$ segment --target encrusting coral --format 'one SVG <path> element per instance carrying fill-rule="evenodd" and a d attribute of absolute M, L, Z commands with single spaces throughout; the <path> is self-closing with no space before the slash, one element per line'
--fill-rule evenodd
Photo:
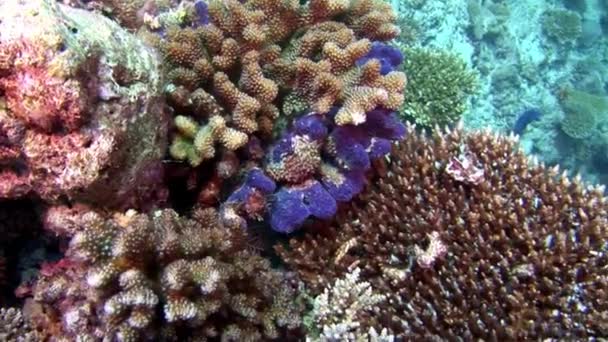
<path fill-rule="evenodd" d="M 295 291 L 286 273 L 271 269 L 269 261 L 247 249 L 247 235 L 241 228 L 222 225 L 214 209 L 196 210 L 192 219 L 183 218 L 173 211 L 166 208 L 147 215 L 131 211 L 106 219 L 94 212 L 85 213 L 79 220 L 86 227 L 73 237 L 65 259 L 44 267 L 33 290 L 35 307 L 43 308 L 32 319 L 42 330 L 70 340 L 103 338 L 124 341 L 152 339 L 167 341 L 182 341 L 186 339 L 203 339 L 219 337 L 223 340 L 256 341 L 284 337 L 300 327 L 302 308 L 295 299 Z"/>
<path fill-rule="evenodd" d="M 359 318 L 362 327 L 385 327 L 397 338 L 420 340 L 484 339 L 489 340 L 589 339 L 608 335 L 608 244 L 608 206 L 603 187 L 585 187 L 579 178 L 571 179 L 564 174 L 560 175 L 557 167 L 550 168 L 532 163 L 522 152 L 516 150 L 515 138 L 495 136 L 489 133 L 465 133 L 459 128 L 451 132 L 435 131 L 431 137 L 411 133 L 398 145 L 378 180 L 371 185 L 333 227 L 292 239 L 289 246 L 277 245 L 277 252 L 301 277 L 315 294 L 356 267 L 361 269 L 361 280 L 369 283 L 375 292 L 388 296 L 379 314 Z"/>
<path fill-rule="evenodd" d="M 84 201 L 106 206 L 137 206 L 160 193 L 162 176 L 161 161 L 166 150 L 166 120 L 161 96 L 162 86 L 158 59 L 155 53 L 135 37 L 115 23 L 99 14 L 62 5 L 52 0 L 4 1 L 0 3 L 0 135 L 0 198 L 17 198 L 27 196 L 37 196 L 47 201 L 69 200 Z"/>

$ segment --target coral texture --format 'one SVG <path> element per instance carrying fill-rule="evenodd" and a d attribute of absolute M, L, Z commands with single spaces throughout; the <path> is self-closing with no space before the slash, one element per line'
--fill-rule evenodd
<path fill-rule="evenodd" d="M 136 198 L 143 202 L 160 188 L 161 173 L 160 162 L 166 150 L 166 127 L 161 99 L 161 79 L 157 57 L 137 39 L 115 23 L 100 15 L 62 5 L 50 0 L 1 2 L 0 7 L 0 118 L 0 198 L 13 198 L 34 194 L 51 201 L 66 198 L 95 203 L 106 206 L 137 205 Z"/>
<path fill-rule="evenodd" d="M 13 308 L 0 308 L 0 341 L 29 342 L 35 342 L 40 341 L 35 332 L 31 331 L 30 327 L 25 321 L 23 315 L 20 310 Z"/>
<path fill-rule="evenodd" d="M 206 6 L 196 3 L 190 20 L 180 27 L 175 25 L 162 28 L 167 36 L 158 43 L 168 65 L 168 76 L 170 83 L 167 88 L 173 107 L 178 114 L 190 116 L 189 122 L 180 115 L 175 120 L 177 131 L 170 153 L 174 158 L 187 161 L 195 166 L 216 156 L 219 147 L 232 151 L 244 147 L 251 137 L 270 138 L 278 118 L 310 111 L 325 115 L 335 106 L 340 106 L 335 118 L 336 124 L 360 124 L 366 120 L 365 113 L 379 106 L 394 110 L 398 109 L 403 99 L 405 76 L 376 58 L 364 64 L 356 62 L 375 49 L 373 42 L 390 40 L 400 32 L 394 24 L 395 16 L 388 4 L 376 0 L 346 1 L 313 0 L 304 4 L 293 1 L 252 0 L 246 1 L 229 0 L 225 1 L 212 1 Z"/>
<path fill-rule="evenodd" d="M 405 128 L 396 117 L 396 113 L 381 108 L 366 113 L 367 120 L 359 125 L 334 125 L 332 118 L 340 112 L 335 109 L 329 113 L 329 118 L 315 113 L 303 116 L 295 120 L 292 128 L 275 144 L 269 149 L 265 171 L 268 176 L 256 168 L 253 175 L 246 178 L 243 185 L 232 193 L 223 205 L 223 212 L 232 215 L 239 215 L 245 219 L 261 219 L 268 212 L 270 226 L 276 231 L 283 233 L 290 233 L 297 229 L 310 217 L 321 219 L 331 219 L 336 212 L 338 202 L 348 202 L 363 189 L 366 179 L 366 172 L 371 169 L 372 161 L 381 158 L 391 151 L 391 142 L 402 138 L 405 133 Z M 272 199 L 268 205 L 257 206 L 258 210 L 254 212 L 234 210 L 239 207 L 246 209 L 254 202 L 273 193 Z"/>
<path fill-rule="evenodd" d="M 573 45 L 580 36 L 582 35 L 583 31 L 582 21 L 580 15 L 574 11 L 556 8 L 558 9 L 550 9 L 544 12 L 542 18 L 542 26 L 543 32 L 546 36 L 560 44 L 567 45 Z"/>
<path fill-rule="evenodd" d="M 380 336 L 373 326 L 369 332 L 362 332 L 359 328 L 361 324 L 356 319 L 361 319 L 364 314 L 372 315 L 382 311 L 381 303 L 385 302 L 386 296 L 374 292 L 369 283 L 359 281 L 360 269 L 356 268 L 351 272 L 346 274 L 344 278 L 336 280 L 334 284 L 328 287 L 318 296 L 313 300 L 313 308 L 305 320 L 309 320 L 310 330 L 318 332 L 307 338 L 323 341 L 368 341 L 373 340 L 392 341 L 393 336 L 388 336 L 386 329 L 382 329 Z"/>
<path fill-rule="evenodd" d="M 403 105 L 399 112 L 406 119 L 415 122 L 418 126 L 427 127 L 442 126 L 452 124 L 458 121 L 467 107 L 469 97 L 476 92 L 477 76 L 466 65 L 460 57 L 450 52 L 425 48 L 402 48 L 403 52 L 406 57 L 401 69 L 408 75 L 408 88 Z"/>
<path fill-rule="evenodd" d="M 360 268 L 362 281 L 369 282 L 374 291 L 388 296 L 380 314 L 358 319 L 364 327 L 385 327 L 398 338 L 417 340 L 492 340 L 591 339 L 608 334 L 607 282 L 608 278 L 608 206 L 603 187 L 584 187 L 579 178 L 571 179 L 557 169 L 534 164 L 515 148 L 514 138 L 493 136 L 489 133 L 464 133 L 460 128 L 450 132 L 437 131 L 430 137 L 411 133 L 398 145 L 381 178 L 370 187 L 333 228 L 290 241 L 290 246 L 277 245 L 278 252 L 316 294 L 354 267 Z M 457 160 L 464 166 L 456 174 L 448 167 Z"/>
<path fill-rule="evenodd" d="M 562 91 L 561 106 L 565 113 L 564 118 L 561 123 L 561 128 L 566 134 L 575 139 L 583 139 L 591 137 L 594 133 L 597 125 L 608 113 L 608 98 L 572 89 L 566 89 Z"/>
<path fill-rule="evenodd" d="M 169 341 L 215 338 L 223 340 L 256 341 L 285 337 L 287 333 L 298 328 L 301 321 L 301 308 L 295 299 L 295 292 L 286 274 L 272 269 L 269 262 L 247 248 L 247 237 L 241 228 L 221 225 L 214 209 L 195 210 L 193 219 L 180 218 L 174 211 L 168 209 L 145 215 L 131 211 L 106 219 L 94 212 L 85 213 L 80 222 L 87 226 L 73 237 L 65 259 L 56 264 L 46 266 L 33 291 L 36 304 L 44 310 L 32 318 L 43 330 L 71 340 L 102 337 L 124 341 L 135 341 L 150 339 Z M 60 314 L 55 317 L 46 313 L 56 311 Z"/>

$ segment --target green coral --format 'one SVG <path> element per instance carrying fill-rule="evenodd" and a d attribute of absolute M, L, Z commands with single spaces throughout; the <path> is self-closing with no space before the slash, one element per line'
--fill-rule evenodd
<path fill-rule="evenodd" d="M 561 123 L 562 130 L 568 135 L 576 139 L 583 139 L 588 138 L 593 134 L 600 119 L 608 114 L 608 98 L 577 90 L 569 89 L 563 92 L 561 103 L 562 108 L 565 113 L 565 116 Z"/>
<path fill-rule="evenodd" d="M 544 12 L 541 21 L 543 33 L 549 38 L 560 44 L 565 45 L 574 44 L 577 39 L 582 35 L 582 24 L 580 15 L 573 11 L 562 9 L 551 9 Z"/>
<path fill-rule="evenodd" d="M 400 112 L 406 119 L 411 120 L 420 126 L 429 127 L 436 125 L 445 125 L 458 121 L 467 107 L 467 99 L 477 91 L 477 76 L 459 56 L 445 51 L 420 48 L 402 48 L 403 53 L 406 57 L 402 67 L 408 78 L 408 84 L 406 89 L 405 100 Z"/>

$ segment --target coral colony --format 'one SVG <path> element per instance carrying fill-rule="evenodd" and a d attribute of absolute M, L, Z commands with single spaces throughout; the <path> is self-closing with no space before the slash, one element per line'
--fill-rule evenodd
<path fill-rule="evenodd" d="M 415 79 L 416 96 L 408 97 L 407 67 L 416 75 L 426 74 L 394 40 L 400 33 L 392 7 L 382 0 L 198 0 L 194 1 L 130 0 L 82 1 L 0 1 L 0 289 L 15 294 L 0 296 L 0 341 L 371 341 L 440 340 L 587 340 L 608 336 L 608 206 L 601 187 L 589 187 L 553 169 L 534 163 L 517 150 L 516 138 L 456 129 L 424 131 L 400 120 L 419 114 L 421 126 L 450 122 L 463 111 L 463 91 L 444 89 L 445 101 L 458 113 L 432 112 L 423 104 L 433 92 L 423 87 L 443 82 L 436 74 L 432 82 Z M 42 257 L 31 276 L 14 279 L 20 260 L 9 252 L 37 234 L 53 257 Z M 436 55 L 437 65 L 451 65 L 451 85 L 472 88 L 474 80 L 455 59 L 443 64 Z M 516 129 L 517 134 L 541 115 L 531 112 Z M 413 59 L 424 51 L 410 50 Z"/>

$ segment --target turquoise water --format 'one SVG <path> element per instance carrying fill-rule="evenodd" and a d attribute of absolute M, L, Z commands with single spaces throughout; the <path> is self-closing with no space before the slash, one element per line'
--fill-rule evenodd
<path fill-rule="evenodd" d="M 535 109 L 543 113 L 539 120 L 531 122 L 521 133 L 522 147 L 527 153 L 537 155 L 541 161 L 551 165 L 557 164 L 593 183 L 608 183 L 608 45 L 607 41 L 608 21 L 608 2 L 598 0 L 576 1 L 544 1 L 540 0 L 504 1 L 456 0 L 450 1 L 393 0 L 392 5 L 399 13 L 400 19 L 410 27 L 415 27 L 415 39 L 408 40 L 407 44 L 449 51 L 458 55 L 479 75 L 479 91 L 470 101 L 469 106 L 463 117 L 465 127 L 472 129 L 488 128 L 504 133 L 511 131 L 520 114 L 529 109 Z"/>

